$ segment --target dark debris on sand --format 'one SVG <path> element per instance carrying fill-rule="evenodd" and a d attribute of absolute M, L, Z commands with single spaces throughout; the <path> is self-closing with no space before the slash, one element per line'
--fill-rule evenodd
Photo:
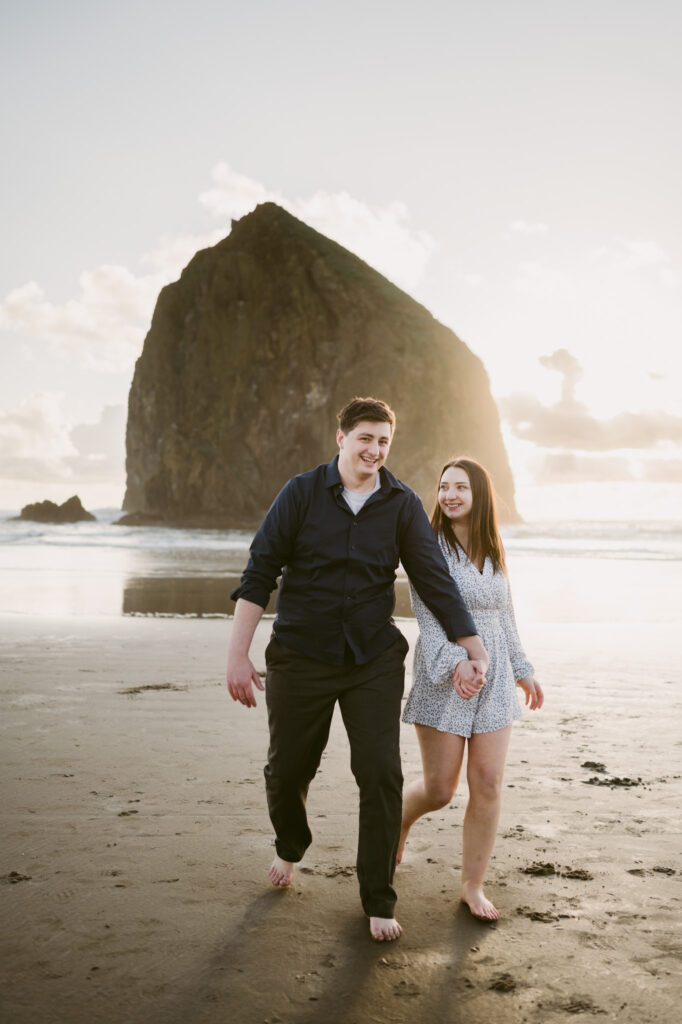
<path fill-rule="evenodd" d="M 520 869 L 523 873 L 536 876 L 551 876 L 557 874 L 557 871 L 553 863 L 547 863 L 535 862 L 533 864 Z"/>
<path fill-rule="evenodd" d="M 11 871 L 7 874 L 0 877 L 0 882 L 7 884 L 16 884 L 25 881 L 31 880 L 31 876 L 26 875 L 16 871 Z"/>
<path fill-rule="evenodd" d="M 593 880 L 593 875 L 585 869 L 581 868 L 573 868 L 567 867 L 560 872 L 561 877 L 580 880 L 589 881 Z"/>
<path fill-rule="evenodd" d="M 596 1006 L 589 997 L 583 997 L 571 996 L 568 1001 L 559 1004 L 559 1008 L 568 1013 L 575 1014 L 580 1013 L 605 1014 L 606 1011 Z"/>
<path fill-rule="evenodd" d="M 515 990 L 517 986 L 516 981 L 512 975 L 507 972 L 503 972 L 493 978 L 488 986 L 490 990 L 501 992 L 510 992 Z"/>
<path fill-rule="evenodd" d="M 677 873 L 674 868 L 665 866 L 654 866 L 653 868 L 647 869 L 642 867 L 627 869 L 628 873 L 634 876 L 643 877 L 653 873 L 657 873 L 669 876 L 673 876 Z"/>
<path fill-rule="evenodd" d="M 147 691 L 179 691 L 177 692 L 187 691 L 188 686 L 180 686 L 170 683 L 163 683 L 161 684 L 149 684 L 132 687 L 117 691 L 121 695 L 129 695 L 127 696 L 137 695 Z"/>
<path fill-rule="evenodd" d="M 544 863 L 540 862 L 536 862 L 520 869 L 522 873 L 534 876 L 558 876 L 566 878 L 588 881 L 593 880 L 593 875 L 587 870 L 583 868 L 574 868 L 570 866 L 566 866 L 562 869 L 549 862 Z"/>
<path fill-rule="evenodd" d="M 626 777 L 620 777 L 614 776 L 610 778 L 600 778 L 594 776 L 587 780 L 583 780 L 583 784 L 613 787 L 623 787 L 628 788 L 643 785 L 643 781 L 640 777 L 633 779 Z"/>
<path fill-rule="evenodd" d="M 591 761 L 589 760 L 582 763 L 580 767 L 585 768 L 602 773 L 606 773 L 607 770 L 604 764 L 601 762 Z"/>

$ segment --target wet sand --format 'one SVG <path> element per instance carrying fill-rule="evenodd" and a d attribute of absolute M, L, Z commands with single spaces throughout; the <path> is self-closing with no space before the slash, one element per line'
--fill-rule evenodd
<path fill-rule="evenodd" d="M 638 1024 L 676 1021 L 679 1009 L 680 832 L 680 692 L 675 659 L 676 637 L 663 625 L 544 623 L 523 631 L 548 697 L 546 708 L 516 724 L 507 768 L 502 823 L 489 874 L 489 891 L 503 915 L 494 926 L 473 920 L 457 898 L 465 786 L 449 807 L 416 824 L 396 880 L 404 938 L 393 944 L 372 944 L 359 905 L 354 867 L 357 801 L 343 728 L 336 718 L 327 752 L 311 791 L 308 809 L 315 838 L 290 891 L 275 891 L 266 882 L 273 847 L 261 781 L 267 739 L 264 703 L 249 712 L 231 702 L 222 683 L 228 623 L 222 620 L 124 618 L 36 619 L 7 615 L 0 620 L 3 776 L 2 850 L 1 1021 L 14 1024 L 169 1023 L 270 1024 L 463 1021 L 544 1024 L 582 1017 Z M 406 781 L 420 770 L 413 728 L 404 727 L 402 743 Z M 262 669 L 268 623 L 259 631 L 255 662 Z M 400 624 L 414 643 L 414 621 Z"/>

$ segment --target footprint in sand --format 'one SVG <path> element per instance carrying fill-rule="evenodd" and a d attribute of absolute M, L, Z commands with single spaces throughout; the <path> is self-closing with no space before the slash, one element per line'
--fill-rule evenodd
<path fill-rule="evenodd" d="M 559 920 L 559 915 L 551 913 L 550 911 L 533 911 L 529 908 L 524 906 L 522 907 L 517 907 L 516 914 L 527 917 L 530 920 L 543 923 L 551 923 Z"/>
<path fill-rule="evenodd" d="M 557 1008 L 572 1014 L 584 1013 L 597 1014 L 605 1014 L 606 1011 L 596 1006 L 589 997 L 575 996 L 571 996 L 567 1001 L 557 1004 Z"/>
<path fill-rule="evenodd" d="M 7 884 L 16 884 L 25 881 L 31 880 L 31 876 L 26 875 L 16 871 L 12 871 L 5 875 L 0 877 L 0 882 Z"/>

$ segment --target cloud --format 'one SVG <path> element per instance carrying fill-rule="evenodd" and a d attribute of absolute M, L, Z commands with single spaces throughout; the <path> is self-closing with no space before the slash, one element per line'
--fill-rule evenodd
<path fill-rule="evenodd" d="M 561 452 L 545 454 L 535 466 L 533 476 L 536 483 L 544 485 L 559 483 L 602 483 L 625 482 L 667 483 L 682 483 L 682 459 L 654 458 L 635 460 L 626 456 L 610 455 L 589 456 L 572 452 Z"/>
<path fill-rule="evenodd" d="M 548 369 L 555 370 L 563 376 L 561 404 L 568 405 L 575 402 L 575 388 L 582 375 L 582 368 L 577 360 L 567 349 L 563 348 L 557 350 L 549 356 L 539 356 L 539 362 Z"/>
<path fill-rule="evenodd" d="M 154 248 L 143 254 L 140 258 L 140 263 L 145 266 L 150 266 L 164 284 L 177 279 L 184 268 L 199 250 L 215 245 L 223 239 L 227 233 L 223 226 L 208 232 L 199 234 L 172 236 L 163 236 Z"/>
<path fill-rule="evenodd" d="M 64 395 L 59 393 L 37 392 L 20 402 L 14 410 L 0 414 L 0 478 L 35 482 L 41 484 L 69 482 L 75 486 L 89 481 L 123 483 L 125 456 L 124 452 L 126 411 L 124 406 L 109 406 L 104 408 L 98 422 L 71 426 L 64 412 Z"/>
<path fill-rule="evenodd" d="M 212 216 L 224 220 L 229 218 L 238 219 L 254 209 L 256 205 L 270 201 L 286 207 L 287 201 L 280 193 L 269 190 L 265 185 L 234 170 L 225 162 L 220 162 L 213 167 L 211 174 L 214 183 L 214 187 L 199 194 L 199 202 Z"/>
<path fill-rule="evenodd" d="M 627 457 L 592 457 L 577 455 L 571 451 L 561 453 L 551 453 L 544 456 L 535 470 L 534 477 L 537 483 L 542 484 L 590 482 L 614 482 L 631 481 L 636 479 L 631 462 Z"/>
<path fill-rule="evenodd" d="M 575 399 L 575 386 L 583 372 L 579 363 L 566 349 L 560 349 L 548 356 L 540 357 L 541 364 L 563 375 L 562 396 L 560 401 L 550 406 L 543 405 L 535 396 L 516 393 L 499 400 L 502 414 L 515 436 L 545 448 L 586 451 L 645 450 L 653 448 L 663 442 L 682 443 L 682 418 L 662 411 L 653 412 L 621 413 L 608 419 L 599 419 L 591 415 L 585 406 Z"/>
<path fill-rule="evenodd" d="M 521 219 L 517 219 L 509 225 L 507 238 L 511 234 L 533 235 L 544 234 L 548 232 L 549 228 L 547 224 L 543 222 L 527 222 Z"/>
<path fill-rule="evenodd" d="M 297 217 L 350 250 L 402 287 L 413 288 L 423 278 L 427 264 L 437 247 L 435 240 L 428 233 L 411 228 L 409 212 L 405 204 L 395 201 L 382 206 L 367 204 L 345 192 L 330 193 L 320 189 L 308 198 L 291 199 L 269 189 L 264 184 L 232 170 L 227 163 L 218 163 L 211 172 L 215 187 L 200 194 L 199 201 L 210 214 L 221 219 L 241 217 L 262 202 L 273 201 Z"/>
<path fill-rule="evenodd" d="M 114 478 L 122 478 L 125 470 L 125 438 L 127 411 L 124 405 L 104 406 L 98 422 L 77 424 L 70 432 L 70 439 L 77 452 L 77 456 L 68 458 L 67 462 L 77 477 L 107 481 Z"/>
<path fill-rule="evenodd" d="M 630 274 L 648 268 L 661 268 L 662 280 L 670 280 L 674 275 L 669 254 L 655 241 L 650 239 L 630 239 L 619 237 L 612 244 L 599 246 L 591 252 L 591 262 L 599 268 L 614 274 Z"/>
<path fill-rule="evenodd" d="M 422 280 L 429 260 L 437 248 L 436 242 L 427 232 L 413 230 L 409 223 L 409 210 L 401 202 L 392 202 L 383 207 L 366 205 L 345 192 L 332 194 L 319 191 L 307 200 L 294 204 L 294 211 L 301 219 L 346 247 L 400 286 L 412 289 Z"/>
<path fill-rule="evenodd" d="M 0 476 L 18 479 L 44 478 L 50 480 L 63 478 L 67 458 L 75 456 L 77 451 L 69 435 L 69 430 L 62 413 L 63 394 L 36 392 L 21 401 L 15 409 L 7 413 L 0 413 Z"/>
<path fill-rule="evenodd" d="M 592 416 L 582 404 L 574 402 L 569 409 L 561 402 L 551 406 L 544 406 L 533 396 L 526 394 L 513 394 L 498 401 L 503 415 L 516 437 L 546 448 L 588 451 L 611 451 L 621 449 L 641 450 L 651 448 L 662 442 L 682 443 L 682 418 L 664 412 L 624 413 L 602 420 Z"/>
<path fill-rule="evenodd" d="M 61 304 L 54 304 L 47 299 L 43 290 L 34 280 L 11 291 L 0 306 L 0 329 L 39 338 L 46 341 L 59 351 L 78 355 L 86 366 L 99 370 L 119 372 L 130 367 L 139 353 L 142 340 L 148 327 L 156 298 L 165 280 L 160 273 L 137 277 L 124 266 L 103 265 L 93 270 L 83 272 L 79 277 L 80 292 L 78 297 Z"/>
<path fill-rule="evenodd" d="M 648 482 L 661 483 L 682 483 L 682 459 L 651 459 L 646 465 L 644 471 L 644 477 Z"/>

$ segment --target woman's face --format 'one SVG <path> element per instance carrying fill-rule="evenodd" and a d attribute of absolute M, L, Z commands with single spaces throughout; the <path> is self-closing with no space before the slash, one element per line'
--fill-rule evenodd
<path fill-rule="evenodd" d="M 445 470 L 441 478 L 439 487 L 438 502 L 443 513 L 454 525 L 469 521 L 472 509 L 472 493 L 468 474 L 460 467 L 450 467 Z"/>

